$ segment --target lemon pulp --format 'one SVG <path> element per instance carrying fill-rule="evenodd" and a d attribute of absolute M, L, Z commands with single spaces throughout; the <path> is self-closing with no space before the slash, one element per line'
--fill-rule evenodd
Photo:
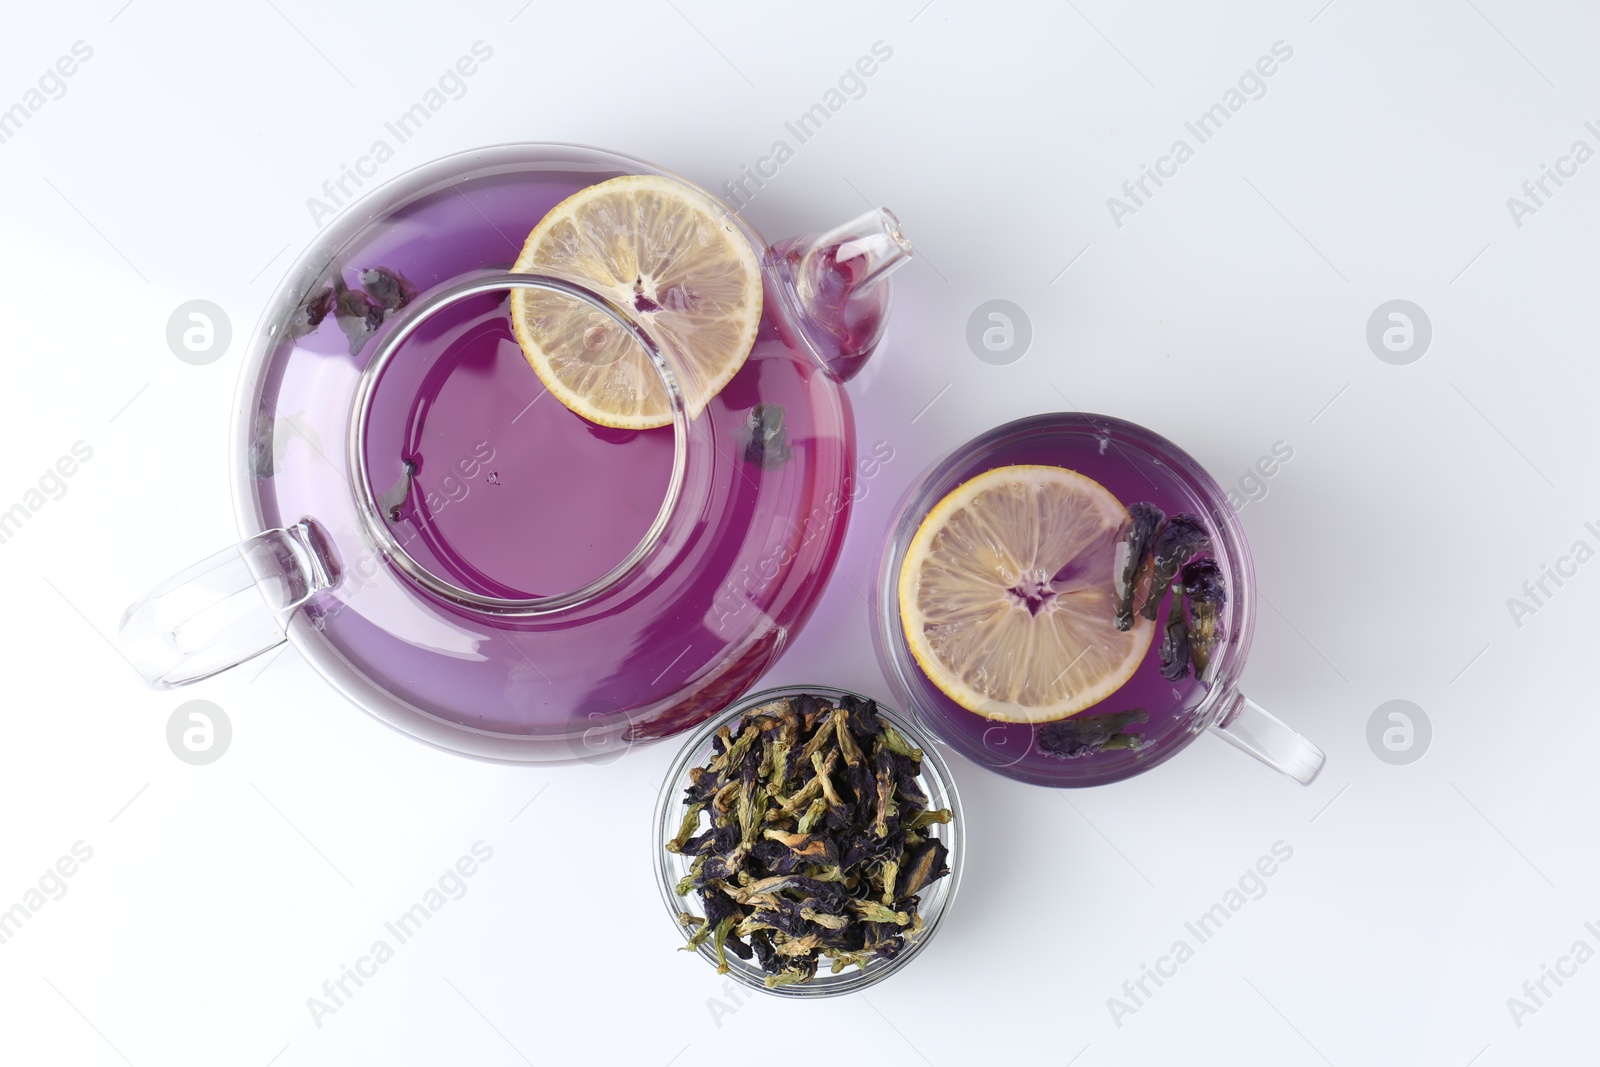
<path fill-rule="evenodd" d="M 1126 683 L 1141 663 L 1153 638 L 1154 624 L 1141 618 L 1129 632 L 1118 631 L 1114 625 L 1116 545 L 1129 515 L 1118 500 L 1099 483 L 1070 469 L 1041 465 L 1013 465 L 991 469 L 958 486 L 929 511 L 913 537 L 899 575 L 898 596 L 902 625 L 911 653 L 930 680 L 960 706 L 994 720 L 1037 723 L 1061 719 L 1098 704 Z"/>

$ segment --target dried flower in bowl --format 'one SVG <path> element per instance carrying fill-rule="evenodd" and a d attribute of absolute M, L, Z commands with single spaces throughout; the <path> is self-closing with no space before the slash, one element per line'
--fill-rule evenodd
<path fill-rule="evenodd" d="M 665 848 L 695 859 L 675 888 L 679 896 L 698 899 L 701 915 L 683 911 L 679 920 L 692 929 L 687 948 L 713 945 L 720 973 L 728 971 L 727 953 L 760 962 L 768 988 L 809 982 L 825 960 L 833 972 L 895 958 L 922 928 L 921 893 L 949 872 L 947 846 L 927 829 L 951 819 L 950 809 L 932 810 L 919 780 L 923 755 L 865 699 L 804 694 L 779 698 L 750 709 L 715 734 L 709 762 L 689 772 L 681 827 Z"/>

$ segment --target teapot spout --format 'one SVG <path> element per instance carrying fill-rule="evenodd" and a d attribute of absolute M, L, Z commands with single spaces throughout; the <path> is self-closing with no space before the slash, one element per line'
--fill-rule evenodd
<path fill-rule="evenodd" d="M 825 233 L 790 238 L 776 243 L 767 252 L 768 264 L 790 324 L 828 373 L 842 383 L 858 374 L 881 340 L 886 325 L 891 293 L 889 274 L 912 257 L 913 251 L 893 213 L 880 207 Z"/>

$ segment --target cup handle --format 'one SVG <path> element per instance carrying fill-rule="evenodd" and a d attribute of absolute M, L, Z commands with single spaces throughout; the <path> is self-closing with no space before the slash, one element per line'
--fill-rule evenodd
<path fill-rule="evenodd" d="M 1212 724 L 1211 729 L 1233 745 L 1303 785 L 1309 785 L 1318 775 L 1326 760 L 1325 753 L 1317 746 L 1242 694 L 1236 693 L 1230 707 Z"/>
<path fill-rule="evenodd" d="M 284 625 L 290 615 L 316 592 L 336 585 L 338 576 L 326 549 L 328 542 L 310 519 L 289 527 L 268 530 L 220 552 L 166 580 L 128 608 L 121 621 L 119 637 L 128 658 L 150 686 L 160 689 L 174 688 L 204 679 L 274 648 L 286 640 Z"/>

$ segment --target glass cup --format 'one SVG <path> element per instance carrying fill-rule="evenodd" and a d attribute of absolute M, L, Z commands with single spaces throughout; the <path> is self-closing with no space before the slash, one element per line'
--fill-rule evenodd
<path fill-rule="evenodd" d="M 920 913 L 925 924 L 919 934 L 908 937 L 906 947 L 893 958 L 829 974 L 827 957 L 811 982 L 768 988 L 759 962 L 726 954 L 730 977 L 746 987 L 789 998 L 821 998 L 859 991 L 882 981 L 903 968 L 925 948 L 947 914 L 959 884 L 963 860 L 964 830 L 962 811 L 950 769 L 937 748 L 929 744 L 920 728 L 876 700 L 879 716 L 903 734 L 910 743 L 923 751 L 919 782 L 929 799 L 929 810 L 950 809 L 951 821 L 929 827 L 927 833 L 945 843 L 949 874 L 929 885 L 921 894 Z M 661 895 L 675 929 L 686 942 L 691 931 L 680 924 L 680 914 L 699 907 L 693 896 L 679 897 L 676 884 L 690 873 L 693 857 L 667 851 L 664 845 L 676 835 L 683 817 L 683 796 L 690 783 L 689 770 L 705 765 L 712 757 L 712 743 L 718 731 L 737 722 L 747 710 L 777 699 L 811 694 L 835 701 L 847 696 L 871 700 L 863 694 L 826 686 L 796 685 L 772 688 L 744 696 L 724 712 L 701 725 L 687 741 L 666 776 L 657 804 L 652 840 Z M 699 945 L 698 954 L 715 968 L 717 956 L 709 943 Z"/>
<path fill-rule="evenodd" d="M 1256 618 L 1256 582 L 1243 528 L 1223 489 L 1196 461 L 1171 442 L 1146 429 L 1115 418 L 1080 412 L 1033 416 L 993 429 L 939 459 L 905 495 L 890 529 L 877 582 L 872 630 L 879 658 L 896 700 L 927 730 L 978 764 L 1010 777 L 1040 785 L 1074 787 L 1104 784 L 1142 773 L 1176 755 L 1206 729 L 1302 784 L 1310 784 L 1326 760 L 1323 751 L 1245 696 L 1239 688 Z M 1042 724 L 1002 722 L 968 711 L 946 696 L 919 667 L 904 638 L 899 607 L 899 576 L 910 543 L 929 510 L 956 487 L 989 469 L 1016 463 L 1070 467 L 1102 484 L 1125 505 L 1152 499 L 1169 515 L 1182 510 L 1200 517 L 1211 533 L 1211 553 L 1221 570 L 1229 596 L 1222 612 L 1222 635 L 1203 675 L 1169 683 L 1160 675 L 1161 622 L 1141 665 L 1122 687 L 1082 715 L 1143 709 L 1149 718 L 1137 727 L 1136 747 L 1110 747 L 1069 759 L 1053 755 L 1038 744 Z"/>

